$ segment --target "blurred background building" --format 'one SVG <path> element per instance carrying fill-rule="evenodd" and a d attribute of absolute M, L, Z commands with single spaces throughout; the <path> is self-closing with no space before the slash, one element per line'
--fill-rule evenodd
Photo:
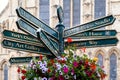
<path fill-rule="evenodd" d="M 116 30 L 117 32 L 117 37 L 119 41 L 120 39 L 120 0 L 8 0 L 8 3 L 5 8 L 0 14 L 0 41 L 1 43 L 3 39 L 2 32 L 5 30 L 9 30 L 17 32 L 24 33 L 24 32 L 18 29 L 16 25 L 16 21 L 19 19 L 16 13 L 15 9 L 19 7 L 22 7 L 38 18 L 43 21 L 49 25 L 53 28 L 58 24 L 57 14 L 56 12 L 57 10 L 57 6 L 60 5 L 62 6 L 64 13 L 64 19 L 63 24 L 64 24 L 66 29 L 73 27 L 77 25 L 92 21 L 98 18 L 104 17 L 108 15 L 113 15 L 116 19 L 114 23 L 112 25 L 101 28 L 99 29 L 110 30 Z M 118 41 L 117 46 L 99 47 L 90 48 L 86 48 L 85 54 L 87 54 L 90 58 L 97 57 L 99 58 L 98 64 L 102 67 L 104 67 L 104 69 L 108 75 L 107 76 L 105 80 L 120 80 L 120 41 L 119 43 Z M 3 47 L 4 46 L 0 45 L 0 80 L 19 80 L 17 79 L 21 76 L 17 73 L 17 67 L 25 64 L 16 64 L 12 65 L 9 63 L 9 59 L 12 57 L 19 57 L 32 56 L 36 56 L 37 54 L 30 53 L 22 51 L 10 49 L 3 48 Z M 78 49 L 77 53 L 78 55 L 82 55 L 81 49 Z"/>

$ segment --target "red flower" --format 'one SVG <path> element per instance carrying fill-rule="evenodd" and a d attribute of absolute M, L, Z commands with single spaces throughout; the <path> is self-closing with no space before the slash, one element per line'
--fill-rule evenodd
<path fill-rule="evenodd" d="M 84 65 L 85 68 L 89 67 L 88 66 L 89 61 L 86 59 Z"/>
<path fill-rule="evenodd" d="M 89 62 L 87 58 L 85 61 L 86 66 L 87 64 L 88 66 L 88 62 Z"/>
<path fill-rule="evenodd" d="M 95 64 L 91 64 L 90 66 L 93 72 L 96 68 L 96 65 Z"/>
<path fill-rule="evenodd" d="M 59 80 L 64 80 L 64 78 L 61 74 L 59 77 Z"/>
<path fill-rule="evenodd" d="M 61 62 L 65 64 L 67 62 L 65 60 L 61 60 L 63 61 Z"/>
<path fill-rule="evenodd" d="M 88 77 L 90 77 L 92 74 L 90 71 L 85 71 Z"/>
<path fill-rule="evenodd" d="M 26 74 L 26 70 L 24 70 L 20 71 L 24 74 Z"/>
<path fill-rule="evenodd" d="M 50 59 L 50 61 L 53 65 L 54 63 L 54 59 Z"/>
<path fill-rule="evenodd" d="M 20 73 L 20 67 L 18 67 L 17 72 Z"/>
<path fill-rule="evenodd" d="M 64 60 L 59 60 L 57 61 L 61 64 L 65 64 L 67 62 Z"/>
<path fill-rule="evenodd" d="M 48 73 L 51 72 L 50 68 L 49 70 L 48 68 Z"/>
<path fill-rule="evenodd" d="M 26 77 L 25 76 L 21 76 L 22 80 L 24 80 Z"/>
<path fill-rule="evenodd" d="M 85 47 L 81 47 L 83 48 L 79 48 L 84 52 L 86 51 L 86 48 Z"/>
<path fill-rule="evenodd" d="M 100 73 L 101 79 L 103 80 L 105 77 L 107 75 L 101 72 Z"/>
<path fill-rule="evenodd" d="M 72 42 L 72 38 L 69 38 L 68 36 L 67 41 L 69 43 L 71 43 Z"/>
<path fill-rule="evenodd" d="M 40 53 L 40 57 L 39 57 L 41 61 L 43 57 Z"/>

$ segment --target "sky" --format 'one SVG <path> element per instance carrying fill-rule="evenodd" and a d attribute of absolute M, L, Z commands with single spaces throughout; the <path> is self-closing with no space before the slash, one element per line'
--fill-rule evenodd
<path fill-rule="evenodd" d="M 0 0 L 0 14 L 1 12 L 6 6 L 8 2 L 8 0 Z"/>

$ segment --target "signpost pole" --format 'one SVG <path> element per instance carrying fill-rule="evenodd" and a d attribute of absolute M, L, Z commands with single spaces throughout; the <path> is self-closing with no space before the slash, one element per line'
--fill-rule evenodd
<path fill-rule="evenodd" d="M 59 33 L 59 52 L 60 54 L 64 53 L 64 44 L 63 31 L 65 27 L 63 24 L 59 23 L 56 27 L 56 28 Z"/>
<path fill-rule="evenodd" d="M 59 22 L 57 26 L 56 27 L 57 32 L 58 30 L 59 36 L 59 41 L 58 39 L 59 43 L 59 54 L 65 53 L 64 52 L 64 44 L 63 31 L 65 28 L 66 27 L 62 24 L 63 22 L 63 11 L 61 6 L 58 6 L 57 11 L 58 18 Z"/>

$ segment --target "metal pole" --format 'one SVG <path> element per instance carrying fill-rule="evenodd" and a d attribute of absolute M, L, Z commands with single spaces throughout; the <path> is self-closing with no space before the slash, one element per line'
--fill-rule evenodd
<path fill-rule="evenodd" d="M 59 22 L 57 26 L 56 27 L 56 28 L 59 33 L 59 54 L 62 55 L 60 54 L 64 53 L 64 44 L 63 31 L 65 28 L 65 26 L 61 23 L 63 23 L 63 19 L 64 15 L 63 17 L 63 11 L 61 6 L 59 5 L 57 9 L 57 14 Z"/>
<path fill-rule="evenodd" d="M 59 23 L 56 27 L 56 28 L 59 33 L 59 54 L 62 55 L 60 54 L 64 53 L 64 44 L 63 31 L 65 27 L 63 24 Z"/>

